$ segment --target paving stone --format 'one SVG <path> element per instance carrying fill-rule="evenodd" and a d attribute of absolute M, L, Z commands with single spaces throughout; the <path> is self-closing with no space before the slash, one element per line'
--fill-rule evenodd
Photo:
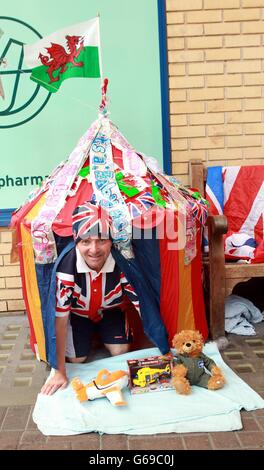
<path fill-rule="evenodd" d="M 100 436 L 96 433 L 90 433 L 88 434 L 84 434 L 75 436 L 71 436 L 71 441 L 73 451 L 74 450 L 100 450 Z"/>
<path fill-rule="evenodd" d="M 259 410 L 254 410 L 253 414 L 257 417 L 262 416 L 264 416 L 264 409 L 257 409 Z"/>
<path fill-rule="evenodd" d="M 187 451 L 188 450 L 207 450 L 212 449 L 211 443 L 210 442 L 209 437 L 207 434 L 199 435 L 194 435 L 194 434 L 190 436 L 183 436 L 183 439 L 185 443 Z"/>
<path fill-rule="evenodd" d="M 35 444 L 22 444 L 18 446 L 18 450 L 70 450 L 72 449 L 70 441 L 66 443 L 62 444 L 59 446 L 56 444 L 47 443 L 39 444 L 33 445 Z"/>
<path fill-rule="evenodd" d="M 256 432 L 246 432 L 239 434 L 239 438 L 242 444 L 243 448 L 252 447 L 258 447 L 264 449 L 264 431 Z"/>
<path fill-rule="evenodd" d="M 3 422 L 2 429 L 5 430 L 24 430 L 27 424 L 29 417 L 30 410 L 30 406 L 17 406 L 13 407 L 9 407 Z"/>
<path fill-rule="evenodd" d="M 256 420 L 261 430 L 264 430 L 264 416 L 258 416 L 260 417 L 256 418 Z"/>
<path fill-rule="evenodd" d="M 247 376 L 242 375 L 244 374 L 238 374 L 241 378 L 243 380 L 252 388 L 258 393 L 259 390 L 263 387 L 264 381 L 264 369 L 261 374 L 257 375 L 257 373 L 246 374 Z M 258 370 L 257 367 L 256 370 Z"/>
<path fill-rule="evenodd" d="M 258 422 L 253 418 L 255 417 L 249 417 L 244 416 L 240 417 L 242 418 L 243 429 L 237 432 L 239 432 L 240 433 L 246 431 L 258 431 L 262 428 L 258 425 Z"/>
<path fill-rule="evenodd" d="M 50 443 L 57 443 L 69 441 L 81 443 L 85 443 L 90 439 L 96 438 L 100 441 L 100 437 L 99 434 L 95 433 L 86 433 L 82 434 L 75 435 L 55 436 L 47 436 L 47 442 Z"/>
<path fill-rule="evenodd" d="M 86 449 L 87 446 L 91 446 L 88 448 L 91 450 L 98 450 L 100 447 L 100 436 L 96 433 L 91 433 L 87 434 L 59 436 L 47 436 L 47 445 L 59 449 L 63 449 L 65 445 L 67 447 L 73 443 L 73 444 L 77 446 L 81 449 Z"/>
<path fill-rule="evenodd" d="M 0 407 L 0 428 L 1 428 L 3 421 L 7 411 L 7 407 Z"/>
<path fill-rule="evenodd" d="M 38 429 L 36 424 L 33 420 L 32 418 L 32 414 L 34 409 L 34 406 L 31 407 L 28 423 L 27 426 L 27 428 L 25 429 L 30 430 L 36 430 Z"/>
<path fill-rule="evenodd" d="M 127 450 L 128 448 L 128 440 L 127 436 L 121 435 L 103 435 L 101 439 L 101 450 Z"/>
<path fill-rule="evenodd" d="M 34 431 L 29 430 L 31 431 L 25 431 L 22 436 L 20 441 L 20 445 L 26 446 L 29 448 L 33 447 L 35 448 L 47 442 L 47 437 L 43 435 L 40 431 Z"/>
<path fill-rule="evenodd" d="M 155 435 L 150 437 L 142 436 L 133 437 L 129 436 L 128 441 L 129 449 L 132 450 L 147 450 L 145 449 L 152 450 L 183 450 L 184 448 L 182 437 L 171 434 L 165 435 Z"/>
<path fill-rule="evenodd" d="M 22 435 L 22 432 L 14 431 L 1 431 L 0 436 L 0 450 L 14 450 L 18 447 L 20 439 Z"/>
<path fill-rule="evenodd" d="M 77 435 L 79 436 L 74 435 L 58 436 L 47 436 L 47 443 L 53 444 L 56 445 L 61 445 L 66 442 L 70 442 L 78 438 L 81 440 L 82 438 L 85 443 L 87 440 L 87 434 L 82 434 L 84 435 Z"/>
<path fill-rule="evenodd" d="M 0 317 L 0 351 L 1 365 L 0 398 L 1 406 L 32 405 L 35 403 L 38 393 L 48 374 L 45 363 L 37 361 L 28 344 L 29 326 L 28 321 L 26 316 L 17 315 L 13 316 Z"/>
<path fill-rule="evenodd" d="M 213 441 L 214 447 L 217 449 L 236 449 L 240 448 L 240 445 L 236 435 L 234 432 L 218 432 L 216 433 L 210 433 L 210 435 Z"/>

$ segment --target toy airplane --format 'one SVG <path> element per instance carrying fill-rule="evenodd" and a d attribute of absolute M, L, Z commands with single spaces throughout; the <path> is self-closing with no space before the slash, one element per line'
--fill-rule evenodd
<path fill-rule="evenodd" d="M 74 378 L 71 382 L 73 388 L 76 396 L 79 401 L 83 402 L 87 400 L 92 400 L 97 398 L 106 397 L 113 405 L 118 406 L 123 406 L 127 404 L 124 400 L 122 394 L 120 390 L 128 384 L 128 375 L 125 371 L 119 370 L 110 373 L 107 369 L 104 369 L 99 371 L 96 378 L 86 385 L 83 384 L 78 377 Z"/>

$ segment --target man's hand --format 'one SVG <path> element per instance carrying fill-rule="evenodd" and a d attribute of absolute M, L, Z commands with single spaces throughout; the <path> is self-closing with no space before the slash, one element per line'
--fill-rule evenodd
<path fill-rule="evenodd" d="M 68 384 L 68 380 L 66 375 L 57 370 L 54 376 L 44 384 L 41 390 L 41 394 L 51 395 L 57 391 L 58 389 L 62 389 L 66 388 Z"/>

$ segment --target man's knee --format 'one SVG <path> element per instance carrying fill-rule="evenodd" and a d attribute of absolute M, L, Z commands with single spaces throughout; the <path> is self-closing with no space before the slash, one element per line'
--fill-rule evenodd
<path fill-rule="evenodd" d="M 112 356 L 115 356 L 127 353 L 130 349 L 130 344 L 105 344 L 105 346 L 108 350 Z"/>
<path fill-rule="evenodd" d="M 88 356 L 83 356 L 85 357 L 73 358 L 68 358 L 67 356 L 67 362 L 74 363 L 82 363 L 86 361 L 87 357 Z"/>

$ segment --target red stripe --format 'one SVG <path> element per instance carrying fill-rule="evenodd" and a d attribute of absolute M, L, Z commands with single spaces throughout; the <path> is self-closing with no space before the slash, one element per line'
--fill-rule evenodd
<path fill-rule="evenodd" d="M 77 313 L 84 316 L 89 317 L 90 317 L 90 314 L 88 310 L 80 309 L 82 308 L 78 309 L 77 307 L 75 308 L 71 307 L 71 313 L 74 312 L 72 313 Z"/>
<path fill-rule="evenodd" d="M 215 206 L 213 201 L 208 194 L 207 192 L 206 194 L 206 199 L 209 203 L 209 214 L 212 215 L 219 215 L 219 212 L 216 206 Z"/>
<path fill-rule="evenodd" d="M 74 287 L 74 282 L 70 281 L 68 281 L 58 276 L 56 276 L 58 281 L 62 283 L 63 285 L 67 286 Z"/>
<path fill-rule="evenodd" d="M 68 289 L 66 288 L 63 289 L 62 288 L 59 294 L 59 297 L 60 299 L 63 298 L 68 291 Z"/>
<path fill-rule="evenodd" d="M 195 325 L 195 328 L 199 330 L 205 341 L 208 336 L 208 329 L 205 312 L 204 298 L 203 294 L 202 279 L 202 272 L 201 249 L 201 231 L 197 232 L 196 244 L 197 250 L 197 255 L 193 260 L 191 264 L 191 283 L 192 293 L 193 309 Z"/>
<path fill-rule="evenodd" d="M 123 299 L 122 301 L 116 303 L 112 305 L 108 305 L 103 307 L 103 310 L 110 310 L 117 307 L 117 306 L 122 305 L 123 305 L 124 301 L 123 303 Z"/>
<path fill-rule="evenodd" d="M 57 306 L 56 307 L 56 312 L 64 313 L 70 311 L 71 307 L 70 309 L 70 305 L 66 307 L 65 308 Z"/>
<path fill-rule="evenodd" d="M 167 238 L 165 233 L 164 237 L 159 239 L 160 257 L 161 283 L 160 296 L 160 309 L 161 315 L 169 336 L 169 341 L 170 343 L 177 330 L 179 299 L 179 275 L 178 252 L 177 250 L 168 250 L 168 245 L 172 240 Z M 177 213 L 175 215 L 175 222 L 177 223 L 176 219 Z"/>
<path fill-rule="evenodd" d="M 109 300 L 112 296 L 120 292 L 122 288 L 121 289 L 121 284 L 118 284 L 115 289 L 114 289 L 107 294 L 104 298 L 104 302 L 105 301 Z"/>
<path fill-rule="evenodd" d="M 131 285 L 130 284 L 126 284 L 128 285 L 125 285 L 124 289 L 127 291 L 132 292 L 130 293 L 135 293 L 135 292 Z"/>
<path fill-rule="evenodd" d="M 94 321 L 95 321 L 101 318 L 100 317 L 97 312 L 100 308 L 102 304 L 102 273 L 94 279 L 92 281 L 91 273 L 89 273 L 90 277 L 90 302 L 89 317 Z"/>
<path fill-rule="evenodd" d="M 257 166 L 249 166 L 241 167 L 237 175 L 237 177 L 232 188 L 228 199 L 224 207 L 224 213 L 228 220 L 230 230 L 234 232 L 239 232 L 242 225 L 247 218 L 257 195 L 263 182 L 264 176 L 264 165 L 259 165 Z"/>
<path fill-rule="evenodd" d="M 123 160 L 123 158 L 122 151 L 118 149 L 113 145 L 112 146 L 112 154 L 114 162 L 122 171 L 124 169 Z"/>

